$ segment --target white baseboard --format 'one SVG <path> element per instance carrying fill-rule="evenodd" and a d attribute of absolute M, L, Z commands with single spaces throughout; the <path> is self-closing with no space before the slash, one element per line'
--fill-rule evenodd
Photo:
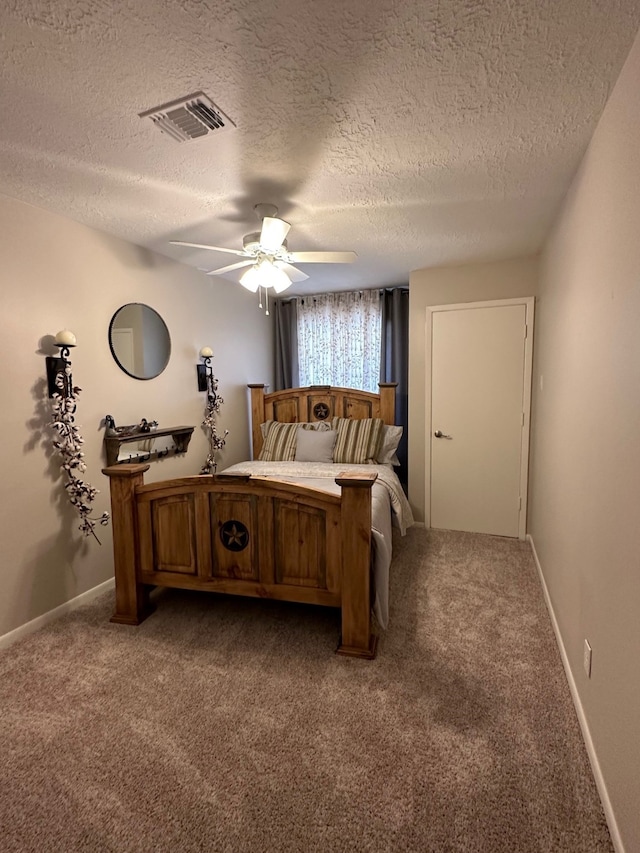
<path fill-rule="evenodd" d="M 21 639 L 31 634 L 69 612 L 89 602 L 104 592 L 115 586 L 115 579 L 112 578 L 104 582 L 38 617 L 0 637 L 0 649 L 6 648 Z"/>
<path fill-rule="evenodd" d="M 587 721 L 571 668 L 544 576 L 532 536 L 527 534 L 543 591 L 546 604 L 555 634 L 565 672 L 592 770 L 596 785 L 601 801 L 614 848 L 617 853 L 626 853 L 620 834 L 615 816 L 593 742 Z"/>

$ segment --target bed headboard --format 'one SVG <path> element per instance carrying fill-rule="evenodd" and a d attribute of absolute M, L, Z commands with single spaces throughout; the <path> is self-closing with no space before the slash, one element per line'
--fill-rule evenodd
<path fill-rule="evenodd" d="M 381 418 L 385 424 L 393 425 L 395 421 L 395 399 L 397 383 L 379 383 L 380 393 L 328 386 L 310 386 L 267 393 L 265 384 L 250 384 L 251 402 L 253 457 L 257 459 L 262 448 L 263 442 L 260 425 L 269 419 L 283 422 L 309 422 L 329 420 L 334 417 L 360 418 Z"/>

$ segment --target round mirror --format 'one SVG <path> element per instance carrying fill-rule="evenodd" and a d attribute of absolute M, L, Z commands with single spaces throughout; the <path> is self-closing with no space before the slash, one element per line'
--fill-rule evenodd
<path fill-rule="evenodd" d="M 171 342 L 168 329 L 162 317 L 153 309 L 147 305 L 139 303 L 130 303 L 121 307 L 112 317 L 109 328 L 109 343 L 113 357 L 122 370 L 134 378 L 145 380 L 158 376 L 167 366 L 171 350 Z"/>

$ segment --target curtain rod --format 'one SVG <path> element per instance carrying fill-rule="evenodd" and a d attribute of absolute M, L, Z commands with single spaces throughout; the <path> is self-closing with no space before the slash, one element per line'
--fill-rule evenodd
<path fill-rule="evenodd" d="M 320 296 L 333 295 L 338 295 L 342 293 L 360 293 L 378 290 L 381 292 L 392 290 L 404 290 L 409 291 L 409 286 L 405 284 L 403 285 L 393 285 L 377 288 L 362 288 L 350 290 L 334 291 L 329 291 L 321 293 L 313 294 L 294 295 L 287 297 L 281 297 L 276 301 L 283 302 L 289 302 L 306 299 L 314 299 Z"/>

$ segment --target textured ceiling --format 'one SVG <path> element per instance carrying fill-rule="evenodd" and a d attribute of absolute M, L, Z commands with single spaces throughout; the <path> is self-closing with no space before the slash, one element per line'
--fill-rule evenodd
<path fill-rule="evenodd" d="M 232 264 L 233 256 L 169 246 L 171 238 L 241 248 L 242 235 L 259 227 L 252 205 L 272 202 L 292 225 L 288 240 L 290 250 L 355 250 L 359 257 L 352 266 L 300 266 L 312 277 L 295 292 L 407 283 L 410 269 L 513 256 L 538 250 L 580 160 L 640 24 L 639 0 L 201 0 L 3 0 L 0 12 L 0 179 L 2 192 L 204 269 Z M 196 142 L 177 144 L 138 113 L 203 90 L 238 126 Z"/>

